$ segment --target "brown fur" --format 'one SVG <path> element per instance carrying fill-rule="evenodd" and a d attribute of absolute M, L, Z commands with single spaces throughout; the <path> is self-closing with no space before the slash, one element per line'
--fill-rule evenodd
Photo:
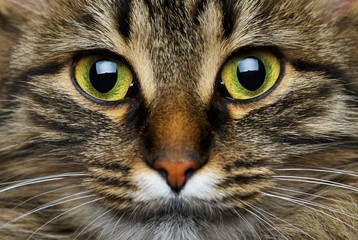
<path fill-rule="evenodd" d="M 0 239 L 96 239 L 356 239 L 358 235 L 358 140 L 358 2 L 345 0 L 305 1 L 298 0 L 262 1 L 241 0 L 173 1 L 110 0 L 98 1 L 75 0 L 57 1 L 53 0 L 31 1 L 0 0 L 0 106 Z M 219 94 L 217 85 L 220 69 L 231 56 L 248 48 L 267 49 L 279 57 L 284 67 L 281 83 L 267 97 L 247 103 L 230 101 Z M 114 106 L 102 105 L 85 98 L 72 82 L 75 60 L 94 51 L 110 52 L 122 57 L 129 63 L 136 77 L 139 93 Z M 172 192 L 162 175 L 152 167 L 154 160 L 162 157 L 177 161 L 196 158 L 201 166 L 189 179 L 179 194 Z"/>

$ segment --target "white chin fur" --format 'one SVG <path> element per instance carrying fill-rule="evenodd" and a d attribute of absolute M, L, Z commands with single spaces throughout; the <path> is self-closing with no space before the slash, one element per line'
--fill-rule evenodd
<path fill-rule="evenodd" d="M 189 200 L 193 198 L 207 201 L 212 200 L 219 200 L 224 196 L 214 188 L 219 181 L 219 177 L 212 173 L 205 173 L 204 171 L 200 171 L 193 175 L 187 182 L 184 187 L 179 194 L 179 195 L 172 191 L 170 187 L 167 184 L 165 180 L 158 172 L 154 171 L 148 171 L 139 173 L 135 177 L 135 181 L 139 189 L 134 193 L 133 193 L 135 200 L 140 201 L 160 200 L 164 200 L 164 201 L 176 198 L 180 198 L 184 200 Z"/>

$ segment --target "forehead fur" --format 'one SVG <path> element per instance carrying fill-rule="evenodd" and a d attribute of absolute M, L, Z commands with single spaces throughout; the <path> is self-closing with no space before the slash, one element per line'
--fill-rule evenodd
<path fill-rule="evenodd" d="M 357 32 L 351 18 L 356 18 L 355 11 L 332 7 L 337 1 L 330 0 L 322 1 L 273 1 L 269 0 L 261 1 L 206 0 L 202 1 L 142 1 L 138 0 L 126 1 L 109 0 L 101 1 L 60 1 L 49 0 L 39 3 L 42 15 L 34 18 L 22 29 L 25 33 L 21 46 L 14 55 L 20 57 L 27 52 L 29 57 L 21 59 L 21 68 L 28 69 L 45 61 L 64 62 L 72 58 L 76 53 L 100 49 L 114 52 L 123 57 L 131 64 L 146 92 L 148 102 L 154 101 L 155 95 L 166 93 L 170 96 L 181 94 L 191 97 L 197 95 L 202 96 L 202 101 L 208 102 L 215 82 L 216 75 L 224 61 L 234 52 L 245 47 L 259 47 L 264 46 L 279 47 L 288 59 L 293 61 L 297 58 L 324 63 L 344 65 L 356 58 L 357 53 L 345 48 L 346 42 L 356 45 Z M 183 85 L 188 86 L 184 89 L 197 89 L 196 93 L 183 93 Z"/>
<path fill-rule="evenodd" d="M 26 39 L 36 43 L 33 49 L 51 57 L 67 53 L 70 48 L 72 52 L 95 49 L 106 49 L 127 57 L 129 46 L 143 49 L 148 51 L 154 63 L 153 67 L 163 81 L 178 75 L 184 75 L 195 72 L 191 66 L 199 64 L 203 53 L 211 51 L 210 42 L 217 41 L 222 45 L 223 59 L 234 51 L 247 46 L 280 46 L 282 50 L 287 50 L 289 57 L 294 56 L 296 51 L 301 51 L 301 57 L 328 58 L 323 49 L 330 47 L 339 47 L 344 39 L 349 40 L 356 36 L 349 30 L 354 27 L 351 20 L 356 14 L 346 14 L 340 18 L 336 17 L 336 10 L 331 6 L 338 1 L 321 1 L 317 2 L 309 1 L 231 1 L 227 0 L 185 1 L 122 1 L 109 0 L 103 1 L 87 1 L 83 0 L 69 1 L 57 1 L 49 0 L 40 18 L 36 18 L 30 25 L 31 31 L 37 31 Z M 40 36 L 40 40 L 33 40 L 35 35 Z M 312 50 L 316 50 L 317 56 L 312 56 Z M 164 64 L 166 71 L 160 72 L 162 68 Z"/>

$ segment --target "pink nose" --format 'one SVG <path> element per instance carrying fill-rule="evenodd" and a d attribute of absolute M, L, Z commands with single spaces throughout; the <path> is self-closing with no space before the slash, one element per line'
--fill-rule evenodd
<path fill-rule="evenodd" d="M 154 162 L 153 167 L 158 170 L 164 172 L 166 176 L 168 185 L 170 185 L 173 190 L 177 192 L 181 190 L 185 183 L 190 173 L 194 171 L 199 168 L 200 164 L 197 160 L 193 159 L 186 160 L 180 161 L 172 161 L 164 159 L 159 159 Z"/>

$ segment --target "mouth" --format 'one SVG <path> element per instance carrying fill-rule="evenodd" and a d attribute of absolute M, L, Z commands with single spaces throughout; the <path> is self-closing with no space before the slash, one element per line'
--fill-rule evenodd
<path fill-rule="evenodd" d="M 238 218 L 238 214 L 245 214 L 245 209 L 228 204 L 223 201 L 213 200 L 210 201 L 196 198 L 184 199 L 179 195 L 171 199 L 159 199 L 143 202 L 136 202 L 132 201 L 126 203 L 122 202 L 119 206 L 118 202 L 114 202 L 108 199 L 104 200 L 106 205 L 115 211 L 117 215 L 132 221 L 139 222 L 145 224 L 152 222 L 174 221 L 185 220 L 204 221 L 214 223 L 222 223 L 226 219 Z M 122 205 L 122 209 L 118 207 Z"/>

